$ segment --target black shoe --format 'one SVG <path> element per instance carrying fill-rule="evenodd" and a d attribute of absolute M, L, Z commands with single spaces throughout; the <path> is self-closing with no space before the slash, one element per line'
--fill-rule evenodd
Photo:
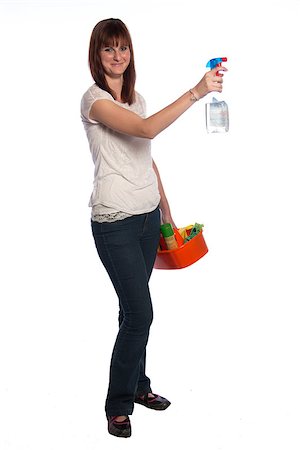
<path fill-rule="evenodd" d="M 131 426 L 130 421 L 128 416 L 124 421 L 120 422 L 116 421 L 117 416 L 107 416 L 108 424 L 108 432 L 112 435 L 119 437 L 124 437 L 126 438 L 131 436 Z"/>
<path fill-rule="evenodd" d="M 144 394 L 146 395 L 140 396 L 135 398 L 135 403 L 141 404 L 142 405 L 148 408 L 156 410 L 164 410 L 168 408 L 170 405 L 172 403 L 165 398 L 155 394 L 151 394 L 155 396 L 153 398 L 149 397 L 149 394 Z"/>

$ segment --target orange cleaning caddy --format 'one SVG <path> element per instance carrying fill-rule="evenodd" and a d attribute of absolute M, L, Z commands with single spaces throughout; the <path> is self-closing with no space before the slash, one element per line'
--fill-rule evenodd
<path fill-rule="evenodd" d="M 180 269 L 188 266 L 196 262 L 208 252 L 208 248 L 204 239 L 202 231 L 203 225 L 196 224 L 178 230 L 174 228 L 173 232 L 177 243 L 177 248 L 167 249 L 163 235 L 161 235 L 160 246 L 158 250 L 154 267 L 157 269 Z M 170 228 L 168 227 L 167 231 L 162 228 L 161 231 L 166 234 L 168 240 L 170 233 Z M 165 223 L 162 227 L 166 225 Z"/>

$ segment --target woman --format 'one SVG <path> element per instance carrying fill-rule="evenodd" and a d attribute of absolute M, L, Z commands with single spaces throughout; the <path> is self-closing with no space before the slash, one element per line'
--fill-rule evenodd
<path fill-rule="evenodd" d="M 154 264 L 159 238 L 161 222 L 174 224 L 167 199 L 161 182 L 158 170 L 151 156 L 151 140 L 170 125 L 194 103 L 211 91 L 222 92 L 222 77 L 216 75 L 217 69 L 210 71 L 191 89 L 186 92 L 173 103 L 147 119 L 145 113 L 145 102 L 142 96 L 135 91 L 135 75 L 134 56 L 131 38 L 126 25 L 120 19 L 107 19 L 99 22 L 94 28 L 90 39 L 89 62 L 91 73 L 95 82 L 82 97 L 81 115 L 88 139 L 95 167 L 93 192 L 90 201 L 92 209 L 92 230 L 98 254 L 110 277 L 119 299 L 119 329 L 112 355 L 108 392 L 105 406 L 109 433 L 121 437 L 128 437 L 132 434 L 129 416 L 133 413 L 134 402 L 156 410 L 164 410 L 171 404 L 167 399 L 152 393 L 150 379 L 145 375 L 146 349 L 153 313 L 148 283 Z"/>

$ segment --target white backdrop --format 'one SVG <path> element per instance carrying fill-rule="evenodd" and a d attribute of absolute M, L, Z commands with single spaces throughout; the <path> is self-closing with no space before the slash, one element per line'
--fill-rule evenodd
<path fill-rule="evenodd" d="M 1 418 L 0 447 L 4 450 L 88 450 L 117 448 L 128 445 L 134 449 L 175 445 L 208 450 L 255 450 L 278 449 L 299 450 L 299 296 L 299 188 L 298 162 L 299 142 L 299 0 L 201 2 L 197 0 L 136 2 L 116 0 L 112 2 L 75 0 L 49 1 L 11 1 L 0 1 L 1 101 L 0 193 L 1 197 L 1 335 L 0 406 Z M 149 114 L 156 112 L 196 84 L 205 71 L 206 62 L 213 57 L 228 56 L 223 95 L 230 109 L 230 132 L 225 135 L 206 135 L 203 99 L 153 142 L 153 156 L 160 170 L 176 222 L 180 227 L 196 221 L 205 224 L 204 235 L 210 252 L 195 265 L 180 271 L 154 271 L 151 284 L 155 315 L 148 351 L 148 370 L 155 391 L 169 398 L 173 405 L 163 413 L 147 410 L 137 405 L 132 419 L 133 437 L 125 442 L 107 435 L 104 407 L 111 350 L 117 329 L 117 302 L 108 278 L 98 259 L 90 230 L 88 200 L 92 187 L 93 167 L 79 113 L 80 96 L 93 83 L 86 63 L 90 33 L 97 21 L 110 17 L 120 17 L 128 26 L 134 42 L 137 73 L 137 88 L 147 100 Z"/>

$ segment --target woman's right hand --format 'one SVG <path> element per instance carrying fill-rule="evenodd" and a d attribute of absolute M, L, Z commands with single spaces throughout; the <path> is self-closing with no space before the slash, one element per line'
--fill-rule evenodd
<path fill-rule="evenodd" d="M 217 74 L 217 72 L 221 71 L 223 72 L 229 70 L 222 66 L 218 66 L 211 70 L 206 73 L 205 74 L 197 85 L 193 89 L 193 90 L 199 99 L 203 97 L 209 93 L 214 91 L 218 92 L 222 92 L 223 84 L 223 74 Z"/>

